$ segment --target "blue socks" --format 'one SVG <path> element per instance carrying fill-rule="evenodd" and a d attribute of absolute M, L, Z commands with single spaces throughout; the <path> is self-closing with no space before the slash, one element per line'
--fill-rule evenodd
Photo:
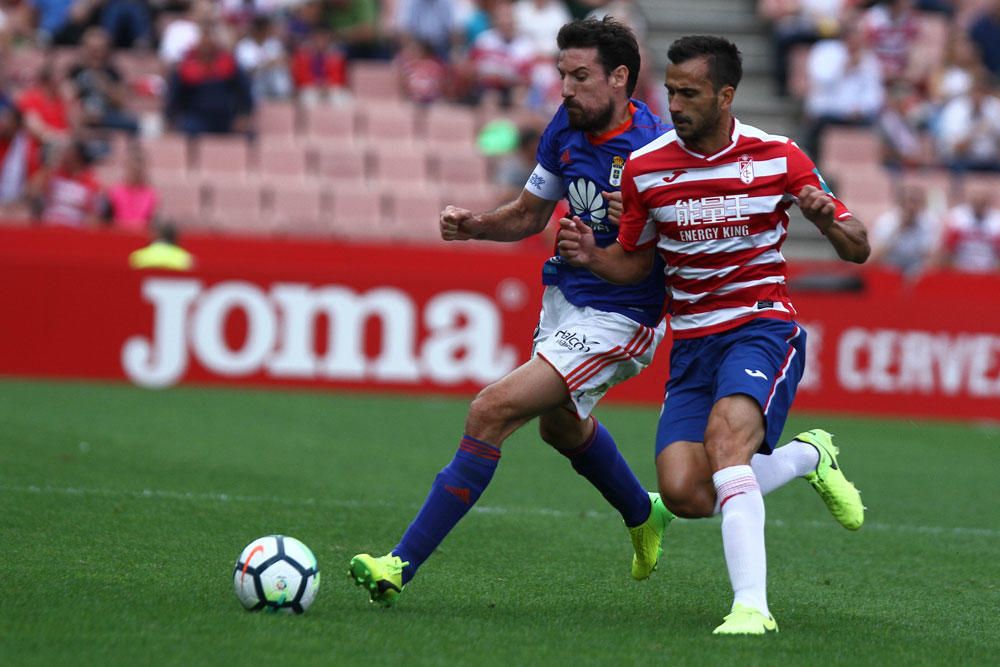
<path fill-rule="evenodd" d="M 465 434 L 454 458 L 436 477 L 424 504 L 392 553 L 410 564 L 402 571 L 402 581 L 404 585 L 410 581 L 419 567 L 431 554 L 478 499 L 490 481 L 499 462 L 501 450 Z"/>
<path fill-rule="evenodd" d="M 606 500 L 621 513 L 627 527 L 634 527 L 640 525 L 649 517 L 651 510 L 651 503 L 647 492 L 640 483 L 620 453 L 611 435 L 595 418 L 594 421 L 595 429 L 590 439 L 579 447 L 572 450 L 560 450 L 562 454 L 569 458 L 574 469 L 600 491 Z"/>

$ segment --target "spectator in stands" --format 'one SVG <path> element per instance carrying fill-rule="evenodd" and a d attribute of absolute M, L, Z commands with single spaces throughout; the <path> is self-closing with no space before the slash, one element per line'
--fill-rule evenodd
<path fill-rule="evenodd" d="M 135 231 L 149 229 L 155 220 L 159 203 L 159 196 L 157 191 L 148 181 L 145 158 L 137 144 L 130 148 L 126 158 L 122 182 L 112 185 L 106 192 L 106 219 L 116 228 Z"/>
<path fill-rule="evenodd" d="M 83 125 L 93 128 L 121 129 L 135 135 L 139 128 L 137 117 L 125 109 L 127 94 L 121 73 L 111 60 L 110 40 L 108 34 L 102 27 L 93 26 L 84 33 L 79 61 L 69 70 L 69 78 L 73 85 L 80 105 Z"/>
<path fill-rule="evenodd" d="M 947 216 L 944 240 L 937 258 L 937 263 L 955 270 L 978 273 L 997 272 L 1000 268 L 1000 210 L 994 206 L 994 193 L 987 190 L 982 190 L 970 196 L 969 201 L 953 208 Z"/>
<path fill-rule="evenodd" d="M 905 76 L 908 72 L 912 50 L 920 34 L 919 16 L 914 7 L 914 0 L 883 0 L 862 14 L 861 25 L 869 46 L 874 52 L 882 67 L 883 78 L 887 80 Z"/>
<path fill-rule="evenodd" d="M 761 0 L 758 4 L 758 12 L 760 16 L 771 23 L 772 28 L 775 53 L 774 68 L 778 93 L 785 96 L 788 92 L 789 60 L 793 47 L 804 44 L 812 44 L 821 40 L 835 38 L 841 33 L 845 0 Z"/>
<path fill-rule="evenodd" d="M 182 271 L 190 271 L 194 266 L 194 256 L 179 245 L 177 231 L 173 224 L 165 223 L 156 225 L 154 238 L 151 244 L 133 252 L 129 256 L 129 266 L 135 270 L 152 269 Z"/>
<path fill-rule="evenodd" d="M 41 167 L 41 152 L 37 144 L 32 141 L 23 126 L 21 114 L 10 98 L 0 93 L 0 213 L 9 214 L 22 204 L 26 198 L 28 182 Z"/>
<path fill-rule="evenodd" d="M 251 128 L 250 117 L 254 107 L 250 81 L 240 68 L 232 54 L 225 50 L 213 30 L 203 30 L 197 44 L 174 69 L 170 76 L 167 92 L 166 117 L 177 129 L 190 135 L 205 133 L 249 132 Z"/>
<path fill-rule="evenodd" d="M 471 0 L 465 11 L 459 11 L 456 23 L 460 32 L 460 46 L 465 52 L 469 49 L 479 35 L 491 27 L 490 14 L 494 5 L 498 2 L 507 0 Z"/>
<path fill-rule="evenodd" d="M 34 141 L 43 146 L 50 144 L 59 144 L 67 140 L 71 124 L 70 109 L 68 102 L 69 95 L 56 76 L 54 62 L 50 57 L 39 69 L 35 83 L 23 91 L 17 99 L 17 105 L 24 118 L 25 126 Z"/>
<path fill-rule="evenodd" d="M 983 62 L 994 77 L 1000 78 L 1000 0 L 991 0 L 979 15 L 974 18 L 969 27 L 969 35 L 978 48 Z"/>
<path fill-rule="evenodd" d="M 497 186 L 499 194 L 497 205 L 511 201 L 520 194 L 537 164 L 536 157 L 540 133 L 535 127 L 522 127 L 517 130 L 517 144 L 515 150 L 511 151 L 500 156 L 497 160 L 493 175 L 493 182 Z"/>
<path fill-rule="evenodd" d="M 390 55 L 383 42 L 382 37 L 379 33 L 379 21 L 377 0 L 327 0 L 328 13 L 327 20 L 336 41 L 345 45 L 349 59 L 358 58 L 383 59 Z"/>
<path fill-rule="evenodd" d="M 975 45 L 963 29 L 952 29 L 947 42 L 944 57 L 931 72 L 928 81 L 928 94 L 930 101 L 940 108 L 956 97 L 967 94 L 971 89 L 975 77 L 984 68 Z"/>
<path fill-rule="evenodd" d="M 63 45 L 74 45 L 78 42 L 83 29 L 99 4 L 99 0 L 24 0 L 32 12 L 38 43 L 44 46 L 52 44 Z"/>
<path fill-rule="evenodd" d="M 291 72 L 300 102 L 309 106 L 322 102 L 338 103 L 349 98 L 347 64 L 347 59 L 343 48 L 334 41 L 333 34 L 329 29 L 320 27 L 308 36 L 294 51 L 291 62 Z"/>
<path fill-rule="evenodd" d="M 572 17 L 562 0 L 518 0 L 514 5 L 514 21 L 517 34 L 529 40 L 533 46 L 536 58 L 547 58 L 547 67 L 551 70 L 553 60 L 558 51 L 556 37 L 561 27 L 571 21 Z"/>
<path fill-rule="evenodd" d="M 291 97 L 293 90 L 287 54 L 283 43 L 274 32 L 274 23 L 267 15 L 258 15 L 252 20 L 248 34 L 237 43 L 235 50 L 235 56 L 239 65 L 251 79 L 255 99 L 287 99 Z"/>
<path fill-rule="evenodd" d="M 437 56 L 447 61 L 451 59 L 452 48 L 461 42 L 461 33 L 456 20 L 457 14 L 455 0 L 398 0 L 396 27 L 398 32 L 420 40 L 431 46 Z"/>
<path fill-rule="evenodd" d="M 1000 100 L 991 92 L 989 79 L 983 74 L 974 79 L 971 91 L 954 99 L 945 106 L 937 123 L 936 136 L 939 153 L 944 161 L 953 171 L 962 172 L 966 170 L 987 171 L 1000 171 Z"/>
<path fill-rule="evenodd" d="M 164 29 L 160 39 L 159 54 L 160 59 L 166 66 L 171 67 L 180 61 L 199 41 L 203 26 L 209 28 L 214 24 L 215 8 L 210 0 L 195 0 L 185 15 L 169 22 Z"/>
<path fill-rule="evenodd" d="M 883 164 L 890 169 L 897 170 L 924 165 L 926 161 L 922 129 L 926 125 L 930 112 L 927 105 L 914 86 L 904 80 L 898 80 L 889 87 L 885 106 L 879 115 L 876 126 L 877 131 L 881 140 Z"/>
<path fill-rule="evenodd" d="M 100 24 L 108 34 L 114 47 L 119 48 L 145 48 L 151 46 L 153 38 L 152 19 L 149 0 L 104 0 L 100 13 Z"/>
<path fill-rule="evenodd" d="M 636 0 L 589 0 L 586 4 L 589 9 L 585 14 L 584 18 L 588 19 L 601 20 L 606 16 L 612 16 L 633 30 L 641 48 L 648 32 L 648 24 L 642 12 L 636 5 Z"/>
<path fill-rule="evenodd" d="M 932 258 L 940 235 L 938 219 L 928 207 L 925 188 L 917 185 L 907 185 L 899 188 L 896 205 L 878 217 L 874 223 L 870 236 L 872 251 L 869 262 L 890 266 L 910 278 L 914 278 L 925 270 Z"/>
<path fill-rule="evenodd" d="M 492 28 L 479 35 L 472 47 L 469 57 L 474 73 L 478 96 L 491 93 L 498 95 L 501 107 L 507 108 L 512 105 L 518 93 L 526 89 L 534 59 L 534 47 L 528 39 L 517 35 L 515 27 L 512 5 L 508 2 L 501 2 L 494 6 L 492 14 Z"/>
<path fill-rule="evenodd" d="M 399 50 L 394 60 L 395 66 L 400 78 L 400 85 L 406 97 L 415 103 L 425 105 L 444 99 L 448 93 L 449 83 L 449 72 L 447 64 L 438 56 L 430 45 L 415 37 L 403 36 Z"/>
<path fill-rule="evenodd" d="M 305 0 L 289 8 L 285 25 L 286 36 L 289 45 L 301 44 L 316 30 L 322 28 L 330 28 L 324 17 L 322 3 L 318 0 Z"/>
<path fill-rule="evenodd" d="M 43 224 L 49 224 L 79 227 L 95 224 L 98 220 L 101 187 L 90 169 L 90 159 L 83 140 L 75 139 L 68 142 L 52 153 L 50 162 L 33 177 L 29 190 L 36 216 Z"/>
<path fill-rule="evenodd" d="M 805 150 L 818 162 L 821 136 L 825 127 L 830 124 L 851 125 L 871 125 L 881 109 L 884 99 L 881 69 L 878 59 L 865 45 L 864 34 L 855 29 L 847 32 L 843 40 L 825 40 L 817 43 L 809 53 L 808 70 L 809 82 L 805 105 L 807 119 L 803 142 Z"/>

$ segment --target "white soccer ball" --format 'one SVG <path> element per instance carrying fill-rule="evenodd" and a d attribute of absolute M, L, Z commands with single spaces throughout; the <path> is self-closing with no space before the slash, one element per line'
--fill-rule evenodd
<path fill-rule="evenodd" d="M 318 591 L 320 580 L 320 575 L 316 558 L 310 549 L 297 539 L 279 535 L 270 535 L 255 540 L 246 546 L 237 560 L 233 574 L 235 592 L 243 607 L 251 611 L 265 610 L 301 614 L 312 604 Z"/>

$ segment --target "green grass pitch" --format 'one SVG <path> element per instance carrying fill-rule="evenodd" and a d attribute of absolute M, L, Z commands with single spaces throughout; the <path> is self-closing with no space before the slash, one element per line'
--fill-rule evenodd
<path fill-rule="evenodd" d="M 843 467 L 864 493 L 869 510 L 865 528 L 853 534 L 837 526 L 809 486 L 800 480 L 767 497 L 770 602 L 782 632 L 762 639 L 715 638 L 709 634 L 729 607 L 730 591 L 722 557 L 718 520 L 675 522 L 667 532 L 665 561 L 648 582 L 633 582 L 628 575 L 630 548 L 625 529 L 603 500 L 527 427 L 508 443 L 498 474 L 476 508 L 448 538 L 391 610 L 374 607 L 346 576 L 347 561 L 356 552 L 382 553 L 394 545 L 419 506 L 436 472 L 449 460 L 460 438 L 466 400 L 184 388 L 156 393 L 118 385 L 0 381 L 0 665 L 20 665 L 820 665 L 1000 664 L 1000 431 L 996 427 L 794 415 L 785 434 L 821 425 L 837 434 Z M 318 556 L 323 580 L 315 605 L 302 617 L 246 613 L 232 593 L 231 568 L 241 548 L 254 537 L 279 532 L 301 538 Z M 644 483 L 654 485 L 651 444 L 656 410 L 603 406 L 598 411 Z"/>

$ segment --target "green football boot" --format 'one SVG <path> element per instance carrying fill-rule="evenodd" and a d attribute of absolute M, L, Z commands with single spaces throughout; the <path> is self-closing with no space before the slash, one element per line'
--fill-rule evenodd
<path fill-rule="evenodd" d="M 348 574 L 357 586 L 366 588 L 370 597 L 370 602 L 380 604 L 386 607 L 390 607 L 394 605 L 403 587 L 402 582 L 402 570 L 408 563 L 391 554 L 379 557 L 374 557 L 368 554 L 359 554 L 351 559 Z"/>
<path fill-rule="evenodd" d="M 795 439 L 814 446 L 819 454 L 819 461 L 816 470 L 804 476 L 809 483 L 818 493 L 835 519 L 844 527 L 850 530 L 857 530 L 863 525 L 865 508 L 861 500 L 860 493 L 846 478 L 839 466 L 836 457 L 840 450 L 832 443 L 832 434 L 820 429 L 815 429 L 798 434 Z"/>
<path fill-rule="evenodd" d="M 733 607 L 731 612 L 724 619 L 723 623 L 714 629 L 713 635 L 763 635 L 769 632 L 778 632 L 778 626 L 773 617 L 765 616 L 761 611 L 745 605 L 737 603 Z"/>
<path fill-rule="evenodd" d="M 631 566 L 631 576 L 636 580 L 645 580 L 656 569 L 659 559 L 662 554 L 662 539 L 667 526 L 675 517 L 664 505 L 658 493 L 650 492 L 651 510 L 650 515 L 644 523 L 628 529 L 634 549 L 634 554 Z"/>

